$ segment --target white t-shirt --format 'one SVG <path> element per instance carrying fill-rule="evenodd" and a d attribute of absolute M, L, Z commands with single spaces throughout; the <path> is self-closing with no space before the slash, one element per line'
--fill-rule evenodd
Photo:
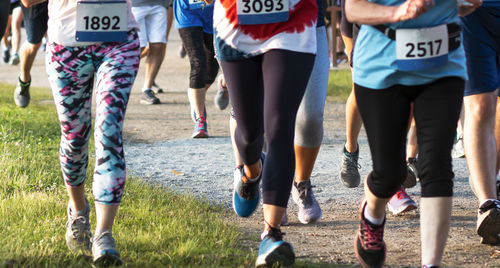
<path fill-rule="evenodd" d="M 82 46 L 96 44 L 100 42 L 78 42 L 75 40 L 76 26 L 76 20 L 77 0 L 50 0 L 48 4 L 48 14 L 49 16 L 47 33 L 49 42 L 52 42 L 66 46 Z M 128 13 L 128 29 L 139 29 L 139 25 L 135 19 L 131 10 L 131 0 L 126 0 Z M 85 0 L 88 1 L 99 1 L 97 0 Z"/>

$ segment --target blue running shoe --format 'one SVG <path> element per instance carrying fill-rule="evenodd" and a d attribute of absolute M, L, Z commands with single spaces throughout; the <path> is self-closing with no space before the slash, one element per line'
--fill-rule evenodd
<path fill-rule="evenodd" d="M 292 245 L 287 242 L 282 240 L 283 233 L 278 229 L 272 227 L 270 230 L 263 234 L 264 236 L 259 248 L 258 257 L 255 264 L 256 267 L 274 267 L 275 264 L 286 266 L 289 266 L 293 264 L 295 260 L 295 256 Z"/>
<path fill-rule="evenodd" d="M 233 208 L 236 214 L 241 217 L 248 217 L 254 212 L 258 205 L 260 195 L 259 186 L 262 174 L 262 172 L 256 179 L 249 180 L 244 173 L 244 169 L 243 165 L 236 167 L 234 174 L 234 180 L 233 203 Z M 264 160 L 265 156 L 263 152 L 261 155 L 261 164 L 263 169 Z"/>
<path fill-rule="evenodd" d="M 196 121 L 193 132 L 192 137 L 193 138 L 208 138 L 208 133 L 207 126 L 206 117 L 203 116 L 199 118 Z"/>

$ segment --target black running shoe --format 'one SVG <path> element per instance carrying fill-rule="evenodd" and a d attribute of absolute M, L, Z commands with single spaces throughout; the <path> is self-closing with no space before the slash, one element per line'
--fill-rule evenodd
<path fill-rule="evenodd" d="M 360 227 L 355 237 L 355 250 L 356 256 L 363 268 L 369 268 L 382 267 L 384 263 L 386 254 L 386 246 L 383 240 L 383 236 L 385 221 L 380 225 L 374 225 L 364 218 L 364 208 L 366 205 L 366 200 L 364 200 L 361 205 L 360 214 Z"/>

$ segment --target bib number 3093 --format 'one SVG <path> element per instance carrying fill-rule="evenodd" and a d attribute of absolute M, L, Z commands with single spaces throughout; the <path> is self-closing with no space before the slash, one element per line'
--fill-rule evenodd
<path fill-rule="evenodd" d="M 119 1 L 108 1 L 104 2 L 84 1 L 78 2 L 77 7 L 76 33 L 75 37 L 76 41 L 87 42 L 117 42 L 126 40 L 127 36 L 127 21 L 128 17 L 126 1 L 121 0 Z"/>
<path fill-rule="evenodd" d="M 289 17 L 289 0 L 237 0 L 237 9 L 238 23 L 243 25 L 248 24 L 263 24 L 281 22 L 287 21 Z"/>
<path fill-rule="evenodd" d="M 418 29 L 400 29 L 396 30 L 396 56 L 398 69 L 405 71 L 413 71 L 424 70 L 444 66 L 448 60 L 448 31 L 446 25 L 438 25 L 440 26 Z"/>

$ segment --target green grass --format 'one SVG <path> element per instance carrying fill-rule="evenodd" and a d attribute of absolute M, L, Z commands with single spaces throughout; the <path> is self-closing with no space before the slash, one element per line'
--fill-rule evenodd
<path fill-rule="evenodd" d="M 58 160 L 58 151 L 60 130 L 54 105 L 40 100 L 52 100 L 49 89 L 32 88 L 32 102 L 27 109 L 18 109 L 13 103 L 12 94 L 14 86 L 0 83 L 0 266 L 69 267 L 89 267 L 92 263 L 88 257 L 68 252 L 64 239 L 67 198 Z M 244 247 L 242 240 L 258 240 L 257 236 L 246 237 L 240 233 L 237 227 L 229 225 L 225 220 L 230 212 L 225 208 L 184 195 L 175 195 L 158 185 L 147 184 L 136 178 L 128 178 L 123 199 L 114 228 L 117 244 L 126 266 L 139 267 L 189 266 L 191 267 L 252 266 L 255 258 L 254 250 Z M 91 178 L 94 159 L 90 159 L 87 178 Z M 91 197 L 91 179 L 87 179 L 87 195 Z M 95 215 L 91 212 L 91 222 L 95 224 Z M 93 156 L 93 145 L 89 155 Z"/>
<path fill-rule="evenodd" d="M 351 73 L 350 69 L 345 70 L 340 70 L 330 71 L 329 78 L 327 94 L 329 96 L 329 100 L 337 102 L 346 102 L 347 99 L 350 93 L 352 88 L 352 84 Z"/>

